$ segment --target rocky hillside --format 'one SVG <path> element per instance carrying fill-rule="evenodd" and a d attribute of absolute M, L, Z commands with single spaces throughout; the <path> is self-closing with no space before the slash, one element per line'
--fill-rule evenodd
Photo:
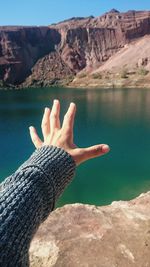
<path fill-rule="evenodd" d="M 121 201 L 117 202 L 113 202 L 110 206 L 100 207 L 79 204 L 67 205 L 62 208 L 58 209 L 52 213 L 39 229 L 35 237 L 32 242 L 30 250 L 30 266 L 33 267 L 150 267 L 150 192 L 128 202 Z"/>
<path fill-rule="evenodd" d="M 81 83 L 80 79 L 98 70 L 101 71 L 101 67 L 111 58 L 131 43 L 144 37 L 150 35 L 150 11 L 129 11 L 126 13 L 121 13 L 114 9 L 109 12 L 99 17 L 78 18 L 74 18 L 55 24 L 45 27 L 0 27 L 0 82 L 1 86 L 7 86 L 11 85 L 18 86 L 32 86 L 36 85 L 43 86 L 47 86 L 59 83 L 64 84 L 70 84 L 77 85 Z M 142 59 L 140 54 L 134 65 L 138 68 L 141 59 L 141 67 L 149 64 L 150 58 L 147 54 Z M 126 64 L 132 60 L 129 56 Z M 105 68 L 105 72 L 110 72 L 110 69 Z M 122 63 L 121 68 L 125 67 Z"/>

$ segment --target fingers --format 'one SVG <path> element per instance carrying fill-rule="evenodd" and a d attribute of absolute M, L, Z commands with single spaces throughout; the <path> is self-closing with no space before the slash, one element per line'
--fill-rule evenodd
<path fill-rule="evenodd" d="M 60 121 L 59 117 L 60 113 L 60 104 L 59 100 L 54 100 L 53 105 L 50 116 L 50 128 L 53 133 L 55 130 L 60 128 Z"/>
<path fill-rule="evenodd" d="M 42 142 L 37 133 L 35 128 L 32 126 L 29 127 L 29 128 L 31 139 L 36 148 L 40 148 L 42 146 Z"/>
<path fill-rule="evenodd" d="M 71 137 L 69 138 L 73 138 L 73 131 L 74 121 L 76 110 L 76 105 L 74 103 L 70 103 L 70 105 L 66 114 L 64 117 L 64 119 L 62 127 L 63 132 L 67 135 Z"/>
<path fill-rule="evenodd" d="M 76 111 L 76 105 L 73 103 L 71 103 L 65 116 L 64 117 L 62 128 L 60 130 L 60 121 L 59 117 L 60 113 L 60 104 L 58 100 L 54 100 L 52 109 L 51 112 L 49 108 L 45 108 L 45 109 L 41 125 L 44 138 L 44 142 L 42 142 L 37 133 L 35 128 L 31 126 L 29 129 L 30 129 L 30 133 L 32 141 L 36 148 L 39 148 L 44 145 L 52 145 L 57 146 L 63 148 L 72 156 L 76 163 L 78 165 L 83 162 L 89 159 L 97 157 L 103 155 L 108 152 L 110 150 L 108 145 L 104 144 L 97 145 L 85 148 L 77 148 L 75 144 L 74 146 L 73 139 L 73 132 L 74 122 Z"/>
<path fill-rule="evenodd" d="M 45 108 L 43 117 L 41 125 L 43 135 L 44 139 L 45 140 L 50 133 L 50 110 L 49 108 Z"/>
<path fill-rule="evenodd" d="M 97 145 L 86 148 L 80 150 L 79 161 L 79 165 L 82 161 L 83 162 L 89 159 L 104 155 L 104 154 L 108 153 L 110 149 L 108 145 L 104 144 L 100 144 L 102 145 Z"/>

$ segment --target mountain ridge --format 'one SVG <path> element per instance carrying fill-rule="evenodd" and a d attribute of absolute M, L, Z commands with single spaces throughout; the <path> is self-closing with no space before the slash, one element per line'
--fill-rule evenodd
<path fill-rule="evenodd" d="M 145 36 L 150 34 L 150 11 L 129 11 L 124 14 L 114 9 L 97 18 L 92 16 L 85 18 L 72 18 L 59 23 L 41 27 L 35 26 L 0 26 L 0 81 L 1 87 L 18 87 L 41 86 L 49 86 L 57 84 L 80 86 L 81 76 L 86 73 L 86 79 L 89 74 L 97 70 L 114 55 L 128 44 Z M 78 75 L 80 75 L 78 83 L 71 82 L 78 79 Z M 149 56 L 146 63 L 149 64 Z"/>

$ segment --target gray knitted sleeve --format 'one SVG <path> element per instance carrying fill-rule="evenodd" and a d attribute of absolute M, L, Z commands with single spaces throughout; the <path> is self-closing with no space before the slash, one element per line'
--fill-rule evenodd
<path fill-rule="evenodd" d="M 69 154 L 62 149 L 55 147 L 46 146 L 36 150 L 33 154 L 13 175 L 8 177 L 1 186 L 0 213 L 0 266 L 5 267 L 21 267 L 28 266 L 28 252 L 31 240 L 40 224 L 46 219 L 49 214 L 54 208 L 56 201 L 73 177 L 75 170 L 75 162 Z"/>

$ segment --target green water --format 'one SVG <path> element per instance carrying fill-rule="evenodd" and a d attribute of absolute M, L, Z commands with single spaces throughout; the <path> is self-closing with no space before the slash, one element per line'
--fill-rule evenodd
<path fill-rule="evenodd" d="M 0 91 L 0 168 L 1 180 L 12 173 L 33 151 L 33 147 L 29 137 L 28 126 L 35 125 L 40 133 L 40 123 L 44 107 L 51 105 L 54 98 L 58 98 L 61 102 L 61 120 L 68 107 L 70 101 L 74 101 L 77 105 L 77 113 L 75 125 L 75 142 L 80 146 L 86 146 L 98 143 L 108 143 L 111 148 L 111 152 L 103 157 L 89 161 L 82 165 L 77 169 L 75 179 L 65 192 L 59 201 L 58 205 L 69 203 L 79 202 L 100 205 L 107 204 L 115 200 L 121 200 L 130 199 L 138 195 L 143 192 L 150 190 L 150 90 L 125 89 L 121 90 L 108 89 L 102 90 L 83 90 L 77 89 L 52 88 L 48 89 L 31 89 L 20 91 Z"/>

